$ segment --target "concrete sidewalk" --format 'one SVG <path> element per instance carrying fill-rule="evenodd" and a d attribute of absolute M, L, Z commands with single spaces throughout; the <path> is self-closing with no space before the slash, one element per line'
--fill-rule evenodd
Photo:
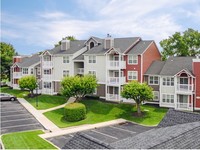
<path fill-rule="evenodd" d="M 41 112 L 36 109 L 28 102 L 24 99 L 22 98 L 18 98 L 18 101 L 32 114 L 44 127 L 45 128 L 48 130 L 52 131 L 50 132 L 61 131 L 61 129 L 57 127 L 57 126 L 44 116 Z"/>
<path fill-rule="evenodd" d="M 79 132 L 86 130 L 88 130 L 102 127 L 109 126 L 122 123 L 127 122 L 128 121 L 124 119 L 118 119 L 110 121 L 94 124 L 91 124 L 83 125 L 72 127 L 66 128 L 59 131 L 56 131 L 51 133 L 47 133 L 39 135 L 40 137 L 44 138 L 48 138 L 58 136 L 72 133 Z"/>

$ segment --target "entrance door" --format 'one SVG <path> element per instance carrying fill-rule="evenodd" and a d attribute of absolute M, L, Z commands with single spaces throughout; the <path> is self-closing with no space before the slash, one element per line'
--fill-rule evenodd
<path fill-rule="evenodd" d="M 188 103 L 188 96 L 186 95 L 179 95 L 179 102 L 182 103 Z"/>

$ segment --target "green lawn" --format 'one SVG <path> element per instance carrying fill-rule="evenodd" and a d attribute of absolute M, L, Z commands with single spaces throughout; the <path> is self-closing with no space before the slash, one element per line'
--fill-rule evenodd
<path fill-rule="evenodd" d="M 34 98 L 28 98 L 27 96 L 29 92 L 27 91 L 18 90 L 14 89 L 11 89 L 7 87 L 2 87 L 0 92 L 7 93 L 17 96 L 15 97 L 22 97 L 24 98 L 37 109 L 40 110 L 46 109 L 58 106 L 63 104 L 67 102 L 66 98 L 63 96 L 59 96 L 55 95 L 57 96 L 47 95 L 40 95 L 37 97 L 38 101 L 38 107 L 36 107 L 36 97 Z"/>
<path fill-rule="evenodd" d="M 141 117 L 142 118 L 134 117 L 132 116 L 133 112 L 137 110 L 136 109 L 133 105 L 127 104 L 115 104 L 103 102 L 96 100 L 84 100 L 80 102 L 86 105 L 87 111 L 87 118 L 84 120 L 76 122 L 69 122 L 64 120 L 63 115 L 64 110 L 63 108 L 48 112 L 47 112 L 43 114 L 47 117 L 59 127 L 64 128 L 62 127 L 67 127 L 80 125 L 85 124 L 93 124 L 101 122 L 103 122 L 120 118 L 122 118 L 145 125 L 157 125 L 162 119 L 166 113 L 168 109 L 164 108 L 160 108 L 152 106 L 145 105 L 141 106 L 143 111 L 145 112 L 145 116 Z"/>
<path fill-rule="evenodd" d="M 39 134 L 43 134 L 44 133 L 40 130 L 36 130 L 38 131 L 21 132 L 12 133 L 3 135 L 2 137 L 2 141 L 5 147 L 5 149 L 58 149 L 43 139 L 38 136 Z"/>

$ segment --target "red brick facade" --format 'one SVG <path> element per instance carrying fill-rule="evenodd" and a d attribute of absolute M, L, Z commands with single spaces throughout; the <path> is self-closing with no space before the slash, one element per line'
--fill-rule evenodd
<path fill-rule="evenodd" d="M 198 62 L 193 62 L 193 74 L 195 75 L 196 79 L 195 83 L 196 82 L 195 86 L 196 85 L 195 89 L 196 97 L 196 107 L 199 108 L 200 108 L 200 61 Z"/>

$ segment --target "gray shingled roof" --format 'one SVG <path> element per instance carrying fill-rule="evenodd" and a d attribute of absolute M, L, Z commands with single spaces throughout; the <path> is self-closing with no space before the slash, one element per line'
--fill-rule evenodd
<path fill-rule="evenodd" d="M 76 60 L 84 60 L 84 55 L 82 54 L 80 55 L 73 59 Z"/>
<path fill-rule="evenodd" d="M 180 71 L 184 69 L 188 70 L 192 75 L 192 61 L 193 57 L 170 57 L 165 63 L 165 64 L 162 69 L 160 73 L 160 75 L 166 75 L 173 76 L 179 72 Z"/>
<path fill-rule="evenodd" d="M 65 145 L 62 149 L 112 149 L 112 147 L 110 145 L 93 138 L 93 137 L 90 136 L 83 133 L 76 133 Z"/>
<path fill-rule="evenodd" d="M 18 63 L 15 63 L 20 67 L 28 67 L 37 63 L 39 63 L 40 59 L 39 55 L 37 54 L 35 54 L 29 57 L 26 57 L 22 58 L 22 62 Z"/>
<path fill-rule="evenodd" d="M 155 60 L 157 61 L 153 61 L 153 62 L 145 73 L 147 75 L 159 75 L 160 73 L 160 72 L 165 64 L 165 61 L 161 61 Z"/>
<path fill-rule="evenodd" d="M 140 38 L 138 37 L 130 37 L 126 38 L 114 38 L 114 48 L 118 49 L 119 50 L 123 53 L 126 50 L 135 42 Z M 105 54 L 108 49 L 104 49 L 104 40 L 101 41 L 103 42 L 99 45 L 94 47 L 85 53 L 86 54 Z"/>
<path fill-rule="evenodd" d="M 143 53 L 146 49 L 153 41 L 152 40 L 150 41 L 145 41 L 143 40 L 139 42 L 126 54 L 133 54 L 138 55 Z"/>
<path fill-rule="evenodd" d="M 195 122 L 200 121 L 200 113 L 186 112 L 175 110 L 173 109 L 169 109 L 165 116 L 159 124 L 158 127 L 163 127 L 172 126 L 178 124 L 182 124 L 191 122 Z"/>
<path fill-rule="evenodd" d="M 116 148 L 119 149 L 140 149 L 159 148 L 170 148 L 165 146 L 171 146 L 169 147 L 175 149 L 180 148 L 180 143 L 177 142 L 181 142 L 183 143 L 182 148 L 190 148 L 191 144 L 193 147 L 191 148 L 200 148 L 200 138 L 195 138 L 200 135 L 200 122 L 193 122 L 195 123 L 190 123 L 177 125 L 163 128 L 156 128 L 142 133 L 135 136 L 124 139 L 111 144 L 111 146 Z M 189 138 L 186 138 L 182 135 L 185 135 Z"/>

